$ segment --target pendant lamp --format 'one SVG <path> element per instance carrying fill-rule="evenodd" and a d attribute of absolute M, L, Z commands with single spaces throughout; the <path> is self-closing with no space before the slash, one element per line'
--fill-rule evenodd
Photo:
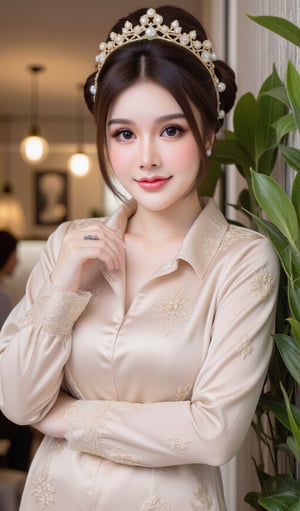
<path fill-rule="evenodd" d="M 22 158 L 27 162 L 31 164 L 35 164 L 40 163 L 47 157 L 49 150 L 48 142 L 41 136 L 38 121 L 38 74 L 46 69 L 40 65 L 33 65 L 28 67 L 31 74 L 31 110 L 30 129 L 29 134 L 21 143 L 20 150 Z"/>
<path fill-rule="evenodd" d="M 10 122 L 8 122 L 7 133 L 6 156 L 3 160 L 4 170 L 3 168 L 4 182 L 0 194 L 0 229 L 9 231 L 17 237 L 20 238 L 25 234 L 25 219 L 22 206 L 19 200 L 13 191 L 13 187 L 11 181 L 11 155 L 10 132 Z"/>
<path fill-rule="evenodd" d="M 87 175 L 89 171 L 90 167 L 90 160 L 87 154 L 83 151 L 84 133 L 84 121 L 83 108 L 84 104 L 83 97 L 83 85 L 79 84 L 77 87 L 78 92 L 77 103 L 76 127 L 77 135 L 77 149 L 75 153 L 69 158 L 68 163 L 68 167 L 71 173 L 77 177 L 83 177 Z"/>

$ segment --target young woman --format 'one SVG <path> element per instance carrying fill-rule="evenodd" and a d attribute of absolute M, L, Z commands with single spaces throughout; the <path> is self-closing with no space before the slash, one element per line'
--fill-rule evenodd
<path fill-rule="evenodd" d="M 268 241 L 256 232 L 229 225 L 213 200 L 198 197 L 197 186 L 205 178 L 207 159 L 226 112 L 233 106 L 236 89 L 234 74 L 226 64 L 215 59 L 211 45 L 200 23 L 184 10 L 167 6 L 157 9 L 139 10 L 117 23 L 107 41 L 100 45 L 97 70 L 87 81 L 85 90 L 86 100 L 96 120 L 99 161 L 104 180 L 120 196 L 114 182 L 119 181 L 132 198 L 122 204 L 110 218 L 79 220 L 62 224 L 50 237 L 39 263 L 29 278 L 26 295 L 11 315 L 2 333 L 1 350 L 1 405 L 5 413 L 16 422 L 32 424 L 46 435 L 31 466 L 21 505 L 22 511 L 71 509 L 97 511 L 226 511 L 219 468 L 237 453 L 248 430 L 264 381 L 272 348 L 271 340 L 278 283 L 278 263 Z"/>

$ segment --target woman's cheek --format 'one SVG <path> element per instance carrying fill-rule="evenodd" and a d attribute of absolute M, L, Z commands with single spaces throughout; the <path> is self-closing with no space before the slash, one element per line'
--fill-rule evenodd
<path fill-rule="evenodd" d="M 186 137 L 184 141 L 180 144 L 170 150 L 168 156 L 169 166 L 172 168 L 185 171 L 185 173 L 188 168 L 191 171 L 199 168 L 200 158 L 199 149 L 197 144 L 193 137 Z"/>
<path fill-rule="evenodd" d="M 110 160 L 114 173 L 118 176 L 124 176 L 128 173 L 127 172 L 129 165 L 129 159 L 127 156 L 126 151 L 122 150 L 122 148 L 114 147 L 116 146 L 112 146 L 110 147 L 109 148 L 109 156 Z"/>

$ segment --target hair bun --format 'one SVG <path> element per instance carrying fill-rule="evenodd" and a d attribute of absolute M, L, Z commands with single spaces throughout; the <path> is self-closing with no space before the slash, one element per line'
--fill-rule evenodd
<path fill-rule="evenodd" d="M 237 86 L 234 72 L 229 65 L 227 65 L 224 61 L 220 60 L 216 60 L 214 63 L 215 67 L 215 72 L 219 80 L 225 84 L 226 88 L 220 96 L 221 103 L 221 107 L 225 113 L 229 112 L 233 106 L 235 101 L 237 90 Z"/>
<path fill-rule="evenodd" d="M 85 82 L 83 91 L 85 103 L 92 114 L 93 114 L 94 108 L 94 97 L 91 93 L 90 91 L 90 87 L 94 84 L 96 73 L 96 71 L 91 74 L 88 77 Z"/>

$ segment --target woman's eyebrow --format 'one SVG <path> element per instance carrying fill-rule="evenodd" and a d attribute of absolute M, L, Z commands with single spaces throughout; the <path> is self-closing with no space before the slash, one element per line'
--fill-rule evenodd
<path fill-rule="evenodd" d="M 113 124 L 132 124 L 133 121 L 129 120 L 131 119 L 121 118 L 117 118 L 113 119 L 110 119 L 108 123 L 109 126 Z"/>
<path fill-rule="evenodd" d="M 162 116 L 158 118 L 157 118 L 156 122 L 164 122 L 177 119 L 181 119 L 186 117 L 184 113 L 180 112 L 176 113 L 175 113 Z"/>
<path fill-rule="evenodd" d="M 179 113 L 166 114 L 168 115 L 161 116 L 156 119 L 155 122 L 159 123 L 160 122 L 164 122 L 172 120 L 185 118 L 185 114 L 181 113 L 183 112 L 177 112 Z M 109 126 L 113 124 L 133 124 L 134 122 L 133 120 L 126 118 L 114 118 L 109 120 L 108 124 Z"/>

